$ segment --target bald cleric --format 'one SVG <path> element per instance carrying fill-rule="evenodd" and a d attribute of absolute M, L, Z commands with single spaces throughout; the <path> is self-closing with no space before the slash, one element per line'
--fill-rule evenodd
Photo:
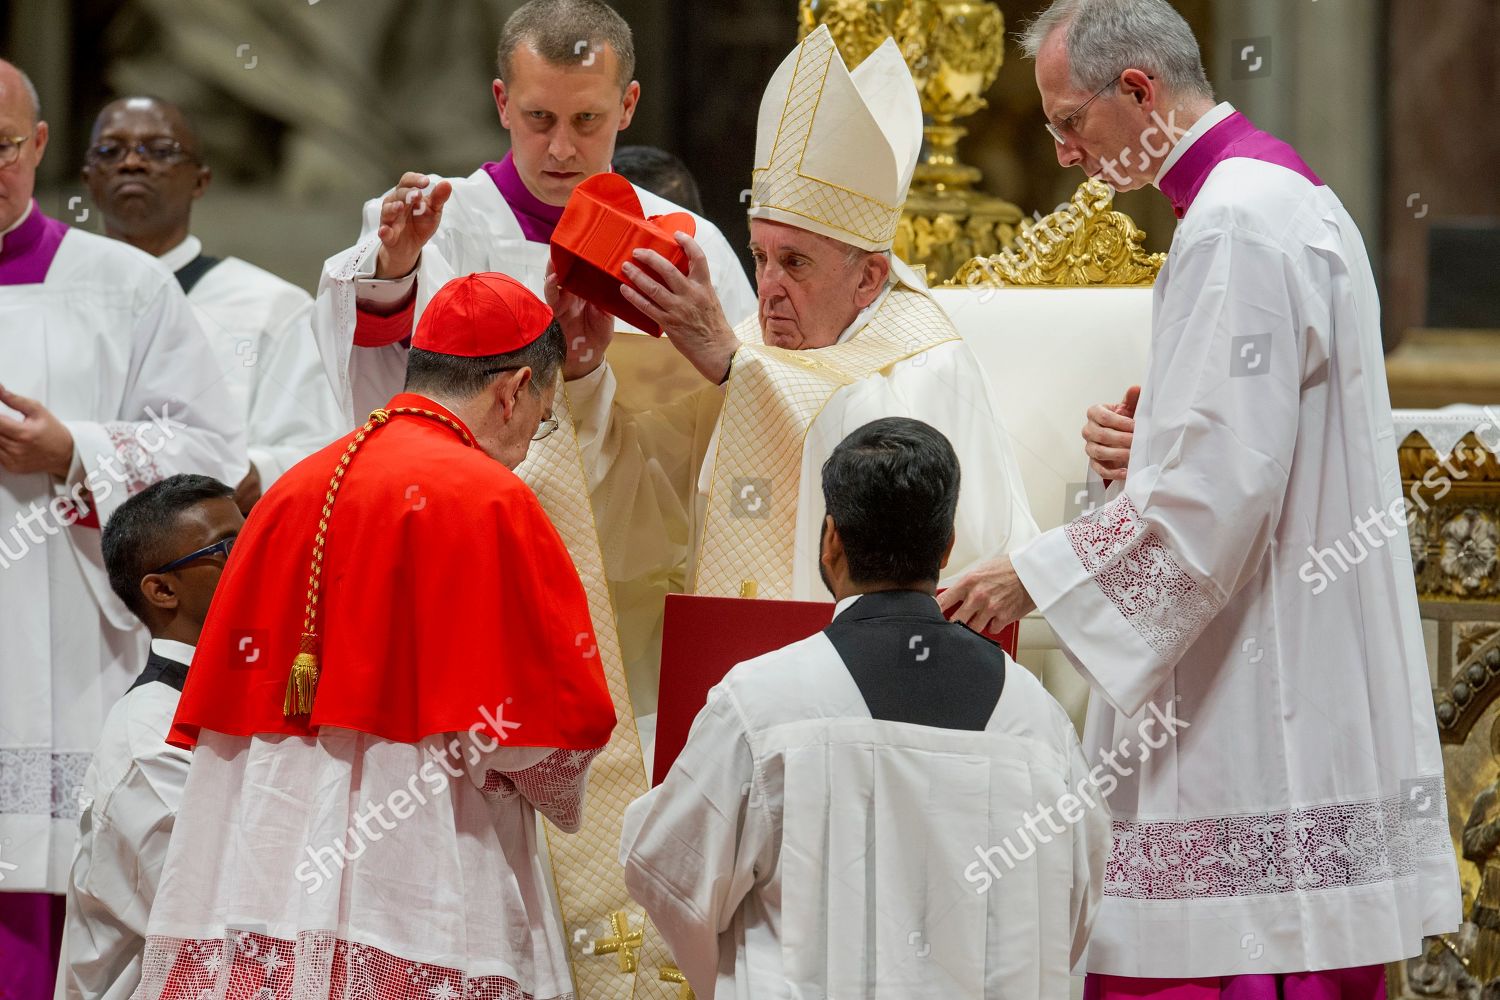
<path fill-rule="evenodd" d="M 536 812 L 565 833 L 579 828 L 588 767 L 614 728 L 615 716 L 598 658 L 585 592 L 560 537 L 530 489 L 511 471 L 555 425 L 549 413 L 565 347 L 550 310 L 520 283 L 501 274 L 477 273 L 452 280 L 435 294 L 414 334 L 405 388 L 356 431 L 291 468 L 256 506 L 225 570 L 169 739 L 196 750 L 150 924 L 139 999 L 223 997 L 226 985 L 291 980 L 311 994 L 334 996 L 355 977 L 375 996 L 402 996 L 415 969 L 434 995 L 555 997 L 572 993 L 567 950 L 538 855 Z"/>
<path fill-rule="evenodd" d="M 20 68 L 0 58 L 0 692 L 0 904 L 0 997 L 37 997 L 51 991 L 60 943 L 62 896 L 77 841 L 83 780 L 108 711 L 146 666 L 150 635 L 111 589 L 101 552 L 101 529 L 127 498 L 174 474 L 193 473 L 237 483 L 246 471 L 244 416 L 225 399 L 223 372 L 185 297 L 169 272 L 145 253 L 47 217 L 33 195 L 50 136 L 34 87 Z"/>

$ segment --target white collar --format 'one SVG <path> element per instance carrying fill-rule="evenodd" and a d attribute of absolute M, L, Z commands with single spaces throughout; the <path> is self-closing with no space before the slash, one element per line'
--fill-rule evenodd
<path fill-rule="evenodd" d="M 151 651 L 159 656 L 185 665 L 190 665 L 195 651 L 195 646 L 180 641 L 154 637 L 151 641 Z"/>
<path fill-rule="evenodd" d="M 5 236 L 19 228 L 23 224 L 25 223 L 35 208 L 34 202 L 28 201 L 26 209 L 18 219 L 11 225 L 2 231 L 0 231 L 0 249 L 3 249 Z"/>
<path fill-rule="evenodd" d="M 901 285 L 926 293 L 927 287 L 924 277 L 903 261 L 891 251 L 886 251 L 891 264 L 891 269 L 885 285 L 877 299 L 860 311 L 848 327 L 840 334 L 835 343 L 842 344 L 848 340 L 867 324 L 874 313 L 881 306 L 893 287 Z"/>
<path fill-rule="evenodd" d="M 194 236 L 189 235 L 176 246 L 160 254 L 158 260 L 170 270 L 176 272 L 200 256 L 202 252 L 202 245 L 200 240 Z"/>
<path fill-rule="evenodd" d="M 849 608 L 863 596 L 863 594 L 854 594 L 836 602 L 834 618 L 836 618 Z"/>
<path fill-rule="evenodd" d="M 1234 107 L 1228 102 L 1221 102 L 1203 116 L 1188 130 L 1165 158 L 1152 183 L 1159 188 L 1161 180 L 1199 138 L 1209 130 L 1235 113 Z"/>
<path fill-rule="evenodd" d="M 874 313 L 883 303 L 895 283 L 888 280 L 881 292 L 873 302 L 859 312 L 851 323 L 840 334 L 835 343 L 841 345 L 851 338 L 869 322 Z"/>

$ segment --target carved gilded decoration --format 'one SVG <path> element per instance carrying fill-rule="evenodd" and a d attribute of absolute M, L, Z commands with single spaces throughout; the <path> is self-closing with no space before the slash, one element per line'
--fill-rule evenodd
<path fill-rule="evenodd" d="M 983 95 L 993 83 L 1004 58 L 1004 19 L 998 7 L 985 0 L 799 0 L 799 27 L 802 37 L 821 24 L 827 26 L 847 64 L 854 68 L 888 37 L 895 39 L 913 75 L 928 124 L 924 126 L 925 152 L 918 164 L 893 249 L 902 260 L 924 269 L 931 285 L 947 280 L 969 258 L 998 253 L 1015 235 L 1023 214 L 1015 204 L 972 189 L 981 180 L 981 171 L 958 160 L 957 144 L 969 130 L 955 121 L 988 106 Z"/>
<path fill-rule="evenodd" d="M 1023 223 L 1013 243 L 998 254 L 976 257 L 961 266 L 949 284 L 972 287 L 1096 285 L 1132 286 L 1153 284 L 1167 255 L 1143 250 L 1145 235 L 1129 216 L 1112 208 L 1114 191 L 1104 182 L 1090 179 L 1079 186 L 1067 205 L 1036 222 Z"/>
<path fill-rule="evenodd" d="M 1451 455 L 1442 460 L 1420 435 L 1412 433 L 1402 445 L 1398 454 L 1401 473 L 1411 501 L 1407 522 L 1419 595 L 1423 601 L 1500 601 L 1500 561 L 1496 555 L 1500 541 L 1500 462 L 1472 432 L 1460 440 Z"/>
<path fill-rule="evenodd" d="M 1417 588 L 1435 659 L 1435 707 L 1443 753 L 1450 833 L 1459 862 L 1465 922 L 1457 933 L 1427 939 L 1422 955 L 1391 967 L 1389 982 L 1392 997 L 1471 1000 L 1500 995 L 1500 569 L 1495 551 L 1500 535 L 1500 460 L 1470 432 L 1445 459 L 1418 433 L 1411 433 L 1399 447 L 1398 462 L 1408 503 L 1407 522 Z"/>

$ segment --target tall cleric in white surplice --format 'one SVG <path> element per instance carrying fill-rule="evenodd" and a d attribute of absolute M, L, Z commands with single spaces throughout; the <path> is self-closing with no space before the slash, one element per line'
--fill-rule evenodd
<path fill-rule="evenodd" d="M 105 715 L 146 663 L 148 635 L 110 589 L 100 550 L 100 527 L 127 496 L 168 475 L 188 470 L 236 482 L 246 469 L 243 417 L 228 401 L 221 367 L 172 274 L 150 256 L 123 244 L 72 228 L 44 215 L 31 196 L 47 133 L 27 99 L 20 114 L 0 78 L 0 135 L 26 137 L 0 175 L 0 442 L 0 755 L 0 843 L 3 847 L 5 891 L 62 891 L 77 832 L 79 789 Z M 15 71 L 0 62 L 0 75 Z"/>
<path fill-rule="evenodd" d="M 1157 285 L 1150 365 L 1136 415 L 1128 478 L 1101 507 L 1015 554 L 1016 570 L 1072 659 L 1094 684 L 1084 746 L 1101 753 L 1135 732 L 1150 704 L 1172 702 L 1190 724 L 1169 753 L 1143 763 L 1112 797 L 1116 840 L 1089 969 L 1132 976 L 1180 976 L 1357 967 L 1417 955 L 1423 936 L 1457 929 L 1457 864 L 1447 829 L 1443 776 L 1384 372 L 1377 292 L 1359 232 L 1330 188 L 1295 168 L 1228 148 L 1252 126 L 1225 103 L 1190 130 L 1162 171 L 1160 185 L 1186 210 Z M 1308 572 L 1316 553 L 1358 537 L 1357 521 L 1379 526 L 1369 557 L 1327 580 Z M 1245 928 L 1254 926 L 1258 953 L 1241 946 Z"/>
<path fill-rule="evenodd" d="M 1033 601 L 1094 690 L 1083 745 L 1092 755 L 1117 755 L 1153 710 L 1173 710 L 1189 727 L 1147 760 L 1122 758 L 1132 769 L 1110 796 L 1115 840 L 1088 963 L 1104 998 L 1140 994 L 1110 980 L 1337 974 L 1381 980 L 1380 964 L 1419 954 L 1423 937 L 1458 928 L 1459 884 L 1444 802 L 1444 781 L 1384 368 L 1377 289 L 1360 233 L 1335 194 L 1293 150 L 1211 95 L 1191 31 L 1163 0 L 1058 0 L 1026 34 L 1060 161 L 1092 172 L 1124 170 L 1126 186 L 1157 185 L 1181 219 L 1155 288 L 1152 344 L 1123 469 L 1100 507 L 985 566 L 944 596 L 986 616 L 1011 617 Z M 1174 116 L 1179 130 L 1155 158 L 1118 155 L 1121 141 L 1150 146 L 1140 129 L 1171 130 Z M 1357 544 L 1363 556 L 1326 574 L 1319 554 Z M 995 600 L 965 597 L 973 580 L 1000 581 Z"/>

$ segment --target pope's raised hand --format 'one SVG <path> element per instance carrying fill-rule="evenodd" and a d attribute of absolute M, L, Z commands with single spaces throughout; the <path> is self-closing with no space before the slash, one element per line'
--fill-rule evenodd
<path fill-rule="evenodd" d="M 385 196 L 381 205 L 378 234 L 381 244 L 376 264 L 375 277 L 385 279 L 404 277 L 415 268 L 423 248 L 436 230 L 441 219 L 443 207 L 452 191 L 451 184 L 445 180 L 434 181 L 429 175 L 408 171 L 401 178 L 397 186 Z"/>
<path fill-rule="evenodd" d="M 622 295 L 633 305 L 659 325 L 677 350 L 706 378 L 717 385 L 724 382 L 739 342 L 725 316 L 712 280 L 707 259 L 699 245 L 687 233 L 677 232 L 676 239 L 688 258 L 689 268 L 686 276 L 663 256 L 652 250 L 638 249 L 633 253 L 634 261 L 625 263 L 623 270 L 631 282 L 620 286 Z"/>
<path fill-rule="evenodd" d="M 615 322 L 612 316 L 563 288 L 549 261 L 544 282 L 544 296 L 562 330 L 567 343 L 567 356 L 564 366 L 564 379 L 569 381 L 586 376 L 596 370 L 603 362 L 614 333 Z"/>

